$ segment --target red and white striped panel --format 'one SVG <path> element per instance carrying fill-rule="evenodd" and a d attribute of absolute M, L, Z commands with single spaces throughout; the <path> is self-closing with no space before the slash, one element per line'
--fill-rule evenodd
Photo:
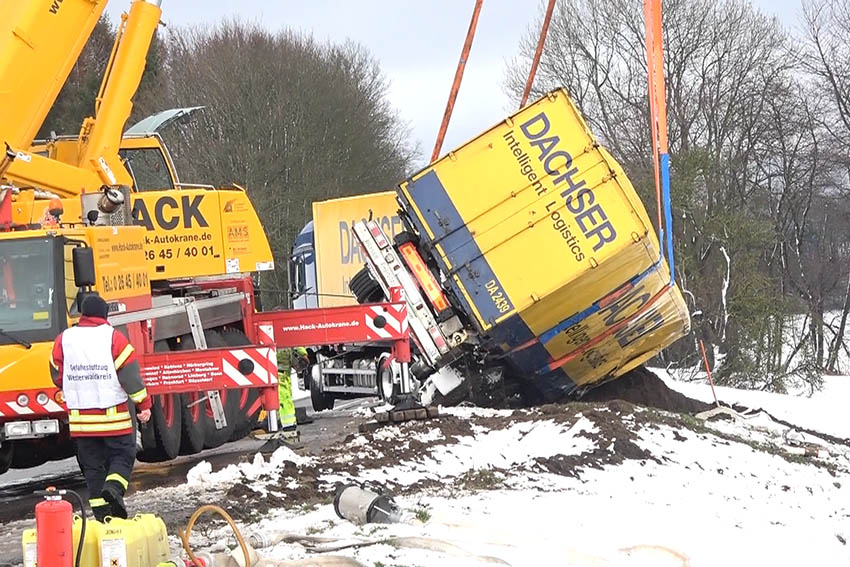
<path fill-rule="evenodd" d="M 406 335 L 408 328 L 408 321 L 406 304 L 390 304 L 386 306 L 371 306 L 367 311 L 365 315 L 365 324 L 375 336 L 374 338 L 385 339 L 393 339 L 402 338 Z M 377 327 L 374 323 L 374 318 L 380 315 L 386 320 L 386 325 L 382 328 Z"/>
<path fill-rule="evenodd" d="M 258 339 L 260 344 L 267 345 L 274 345 L 274 326 L 271 324 L 260 324 L 258 327 Z"/>
<path fill-rule="evenodd" d="M 222 353 L 222 372 L 224 376 L 238 386 L 269 386 L 277 383 L 277 364 L 276 349 L 269 347 L 227 350 Z M 253 372 L 247 375 L 241 373 L 238 368 L 239 362 L 246 359 L 252 361 L 254 367 Z"/>
<path fill-rule="evenodd" d="M 237 349 L 213 349 L 146 355 L 141 358 L 141 373 L 150 395 L 154 395 L 238 387 L 265 387 L 277 385 L 276 352 L 273 347 L 245 347 Z M 244 360 L 249 360 L 253 364 L 250 373 L 244 375 L 239 369 L 239 363 Z"/>
<path fill-rule="evenodd" d="M 43 390 L 28 390 L 0 392 L 0 417 L 26 417 L 37 418 L 52 414 L 60 414 L 66 412 L 65 407 L 53 400 L 57 389 L 45 389 Z M 36 398 L 39 393 L 45 393 L 48 397 L 48 402 L 42 405 L 36 402 Z M 28 398 L 28 403 L 24 406 L 18 404 L 17 399 L 20 394 L 25 394 Z"/>

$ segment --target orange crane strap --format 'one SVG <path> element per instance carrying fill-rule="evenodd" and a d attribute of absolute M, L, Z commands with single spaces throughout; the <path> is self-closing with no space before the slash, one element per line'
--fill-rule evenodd
<path fill-rule="evenodd" d="M 443 118 L 431 158 L 431 162 L 435 161 L 439 156 L 452 113 L 472 44 L 477 26 L 479 15 L 483 4 L 483 0 L 476 0 L 476 2 L 473 13 L 453 82 L 450 92 Z"/>
<path fill-rule="evenodd" d="M 548 32 L 549 27 L 556 0 L 549 0 L 547 8 L 542 25 L 540 34 L 534 56 L 520 104 L 520 108 L 525 106 L 529 96 L 534 80 Z"/>

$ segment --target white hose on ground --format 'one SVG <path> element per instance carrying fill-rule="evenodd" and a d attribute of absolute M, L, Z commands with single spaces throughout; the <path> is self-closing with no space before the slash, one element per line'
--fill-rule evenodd
<path fill-rule="evenodd" d="M 495 565 L 510 565 L 506 562 L 495 557 L 477 555 L 469 552 L 457 545 L 443 540 L 420 537 L 391 537 L 375 539 L 369 539 L 352 537 L 348 538 L 338 538 L 297 534 L 284 532 L 270 536 L 266 534 L 251 534 L 247 539 L 252 545 L 257 544 L 265 548 L 272 547 L 280 543 L 297 544 L 314 553 L 326 553 L 355 548 L 384 544 L 399 548 L 418 549 L 437 552 L 474 562 Z M 234 556 L 241 555 L 239 548 L 233 551 Z M 239 567 L 244 567 L 240 562 Z"/>
<path fill-rule="evenodd" d="M 261 558 L 255 567 L 366 567 L 364 564 L 352 558 L 341 556 L 331 556 L 320 556 L 297 560 L 276 560 Z"/>
<path fill-rule="evenodd" d="M 326 555 L 313 557 L 297 560 L 277 560 L 263 557 L 260 555 L 254 555 L 251 565 L 254 567 L 365 567 L 362 563 L 352 558 L 341 556 Z M 240 563 L 235 556 L 239 551 L 238 547 L 233 554 L 219 553 L 215 553 L 210 555 L 212 567 L 240 567 Z"/>
<path fill-rule="evenodd" d="M 419 549 L 438 552 L 481 563 L 504 565 L 510 565 L 505 561 L 495 557 L 478 555 L 471 553 L 456 545 L 442 540 L 420 537 L 396 537 L 385 540 L 384 543 L 403 548 L 415 549 Z"/>

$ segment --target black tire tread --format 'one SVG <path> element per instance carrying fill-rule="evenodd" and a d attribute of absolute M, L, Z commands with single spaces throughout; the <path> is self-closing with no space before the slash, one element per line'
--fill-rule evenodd
<path fill-rule="evenodd" d="M 383 291 L 378 283 L 374 280 L 366 267 L 364 267 L 353 276 L 349 283 L 349 289 L 354 295 L 358 303 L 372 303 L 381 301 L 384 297 Z"/>
<path fill-rule="evenodd" d="M 143 448 L 137 455 L 138 460 L 144 462 L 161 462 L 173 459 L 179 455 L 181 442 L 180 433 L 182 426 L 182 406 L 179 398 L 175 394 L 174 407 L 175 412 L 173 430 L 170 431 L 165 422 L 164 413 L 160 396 L 154 396 L 151 411 L 151 418 L 146 426 L 136 425 L 140 428 Z M 163 352 L 172 350 L 166 341 L 158 341 L 154 346 L 154 352 Z"/>

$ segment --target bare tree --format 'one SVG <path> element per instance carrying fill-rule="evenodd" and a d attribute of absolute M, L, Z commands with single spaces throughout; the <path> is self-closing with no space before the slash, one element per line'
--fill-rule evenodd
<path fill-rule="evenodd" d="M 805 69 L 822 92 L 829 93 L 830 109 L 824 121 L 824 127 L 831 136 L 831 142 L 836 149 L 836 158 L 844 168 L 843 183 L 837 186 L 835 193 L 847 198 L 847 175 L 850 165 L 847 155 L 850 150 L 850 6 L 846 2 L 835 0 L 813 0 L 804 3 L 804 20 L 807 44 L 803 60 Z M 839 353 L 846 349 L 844 338 L 850 306 L 850 271 L 846 271 L 847 280 L 840 315 L 840 322 L 829 347 L 826 370 L 836 372 Z M 846 215 L 844 221 L 846 227 Z"/>
<path fill-rule="evenodd" d="M 108 61 L 115 35 L 115 30 L 107 17 L 103 15 L 95 25 L 87 42 L 71 71 L 56 100 L 39 131 L 37 137 L 41 139 L 47 138 L 53 132 L 60 135 L 77 135 L 84 118 L 94 113 L 95 99 Z"/>
<path fill-rule="evenodd" d="M 167 90 L 162 97 L 175 106 L 204 105 L 205 111 L 168 137 L 184 178 L 218 184 L 235 182 L 245 186 L 265 225 L 277 263 L 285 266 L 295 235 L 310 218 L 312 201 L 393 188 L 407 172 L 414 150 L 408 142 L 408 130 L 386 100 L 387 83 L 376 62 L 361 46 L 350 43 L 340 45 L 320 44 L 309 37 L 283 31 L 275 33 L 258 26 L 231 20 L 214 28 L 172 31 L 167 40 Z M 264 286 L 285 289 L 285 270 L 280 270 Z M 283 295 L 271 294 L 270 303 L 283 303 Z"/>
<path fill-rule="evenodd" d="M 814 204 L 824 213 L 821 198 L 832 177 L 823 167 L 829 152 L 820 147 L 819 106 L 808 105 L 799 80 L 799 60 L 789 37 L 776 20 L 763 15 L 745 0 L 671 0 L 664 3 L 664 38 L 676 246 L 680 282 L 697 313 L 691 344 L 672 349 L 693 364 L 694 342 L 701 337 L 714 346 L 721 380 L 781 391 L 792 366 L 784 321 L 797 310 L 802 296 L 811 295 L 811 313 L 821 312 L 833 282 L 826 269 L 834 243 L 820 230 Z M 552 22 L 536 85 L 537 94 L 564 85 L 583 111 L 591 128 L 621 161 L 651 211 L 655 207 L 642 9 L 639 0 L 578 1 L 560 5 Z M 519 57 L 507 68 L 506 89 L 519 99 L 533 49 L 535 34 L 532 28 L 522 42 Z M 822 348 L 822 325 L 816 321 L 817 331 L 796 342 L 799 348 L 810 348 L 810 337 Z M 818 249 L 819 270 L 813 270 L 811 250 Z M 794 279 L 785 270 L 793 264 Z"/>

